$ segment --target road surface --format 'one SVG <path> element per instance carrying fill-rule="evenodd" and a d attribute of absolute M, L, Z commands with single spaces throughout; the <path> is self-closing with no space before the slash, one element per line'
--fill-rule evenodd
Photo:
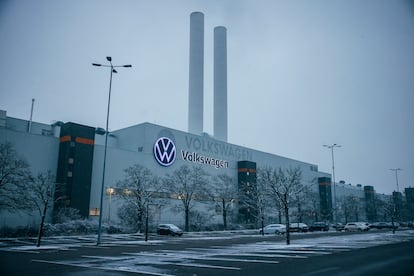
<path fill-rule="evenodd" d="M 89 240 L 74 242 L 69 240 L 50 242 L 39 249 L 32 245 L 25 246 L 8 245 L 0 248 L 0 275 L 166 275 L 330 275 L 414 275 L 414 230 L 397 231 L 395 235 L 389 232 L 375 231 L 364 233 L 315 233 L 293 234 L 291 244 L 287 246 L 282 236 L 239 235 L 209 236 L 191 236 L 179 238 L 165 237 L 152 237 L 148 243 L 140 239 L 129 238 L 107 240 L 99 247 Z"/>

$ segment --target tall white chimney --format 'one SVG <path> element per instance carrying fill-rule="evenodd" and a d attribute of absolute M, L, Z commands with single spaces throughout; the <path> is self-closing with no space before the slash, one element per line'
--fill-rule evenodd
<path fill-rule="evenodd" d="M 219 26 L 214 28 L 214 137 L 219 140 L 227 142 L 227 50 L 226 27 Z"/>
<path fill-rule="evenodd" d="M 31 133 L 32 128 L 32 124 L 33 112 L 35 99 L 33 97 L 32 100 L 31 109 L 29 122 L 28 129 L 28 133 Z"/>
<path fill-rule="evenodd" d="M 190 16 L 190 45 L 189 68 L 189 93 L 188 126 L 188 131 L 191 133 L 200 135 L 203 131 L 203 88 L 204 66 L 204 14 L 200 12 L 193 12 Z"/>

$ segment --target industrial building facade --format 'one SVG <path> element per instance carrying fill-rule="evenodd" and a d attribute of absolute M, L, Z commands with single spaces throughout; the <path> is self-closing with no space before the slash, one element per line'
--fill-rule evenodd
<path fill-rule="evenodd" d="M 125 177 L 125 169 L 137 164 L 149 169 L 155 175 L 161 177 L 171 174 L 183 165 L 200 166 L 212 177 L 225 173 L 234 180 L 234 185 L 240 190 L 243 183 L 248 182 L 256 186 L 256 170 L 265 167 L 288 169 L 299 167 L 302 173 L 302 184 L 310 186 L 312 191 L 318 195 L 319 220 L 333 221 L 333 189 L 329 174 L 318 171 L 317 165 L 299 161 L 217 140 L 207 135 L 197 135 L 148 123 L 141 124 L 111 132 L 108 136 L 107 156 L 105 174 L 105 190 L 103 208 L 99 209 L 103 173 L 104 135 L 93 127 L 70 123 L 59 122 L 51 125 L 32 122 L 30 133 L 28 131 L 28 121 L 7 117 L 6 112 L 2 111 L 2 123 L 0 127 L 0 144 L 8 141 L 12 143 L 20 156 L 26 159 L 31 166 L 33 174 L 49 170 L 56 174 L 56 183 L 64 183 L 66 200 L 64 206 L 78 209 L 83 217 L 95 217 L 101 214 L 105 221 L 110 219 L 114 223 L 118 222 L 117 211 L 122 205 L 122 201 L 111 199 L 110 190 Z M 343 199 L 350 196 L 359 203 L 359 220 L 373 219 L 375 208 L 373 198 L 374 190 L 372 186 L 358 187 L 338 183 L 335 187 L 337 204 Z M 155 222 L 171 222 L 183 225 L 183 215 L 172 210 L 173 205 L 179 204 L 177 199 L 171 198 L 158 207 Z M 35 224 L 37 220 L 34 216 L 8 216 L 2 211 L 2 225 Z M 202 201 L 197 206 L 201 212 L 211 212 L 212 222 L 218 224 L 221 220 L 221 213 L 214 209 L 205 207 Z M 236 200 L 233 209 L 234 217 L 247 217 L 241 223 L 251 221 L 241 203 Z M 267 219 L 270 223 L 276 216 L 270 212 Z M 337 210 L 338 220 L 343 221 L 343 216 Z M 49 213 L 48 222 L 53 218 Z M 55 209 L 63 206 L 57 204 Z"/>
<path fill-rule="evenodd" d="M 136 164 L 140 165 L 151 170 L 153 174 L 162 177 L 172 173 L 183 165 L 194 166 L 200 166 L 212 177 L 222 174 L 230 176 L 234 181 L 234 186 L 240 186 L 240 182 L 248 178 L 254 186 L 256 167 L 267 166 L 277 168 L 300 167 L 304 183 L 309 183 L 321 176 L 330 177 L 318 171 L 316 165 L 287 158 L 220 141 L 206 135 L 196 135 L 148 123 L 144 123 L 130 127 L 111 132 L 108 136 L 107 156 L 105 174 L 105 190 L 115 187 L 117 182 L 122 180 L 125 176 L 124 170 Z M 96 133 L 96 128 L 68 122 L 49 125 L 32 122 L 31 133 L 28 132 L 28 121 L 7 117 L 3 110 L 3 124 L 0 128 L 0 143 L 11 142 L 20 156 L 27 160 L 34 175 L 40 172 L 50 171 L 56 175 L 56 183 L 62 183 L 66 186 L 65 193 L 65 207 L 71 207 L 79 210 L 84 217 L 100 214 L 99 206 L 102 181 L 104 146 L 104 135 Z M 182 216 L 176 213 L 169 212 L 170 206 L 165 206 L 159 221 L 172 221 L 179 223 Z M 109 195 L 105 193 L 102 213 L 103 218 L 108 217 L 109 205 Z M 116 221 L 117 206 L 121 203 L 113 202 L 111 218 Z M 8 219 L 4 219 L 3 224 L 7 224 Z M 221 215 L 217 214 L 217 222 Z M 58 205 L 54 208 L 63 207 Z"/>
<path fill-rule="evenodd" d="M 210 183 L 215 176 L 223 174 L 228 175 L 234 182 L 234 186 L 240 190 L 243 184 L 247 180 L 253 188 L 256 184 L 256 169 L 261 167 L 286 168 L 298 167 L 302 170 L 303 183 L 311 185 L 312 181 L 325 174 L 318 172 L 316 165 L 298 161 L 220 141 L 206 135 L 196 135 L 148 123 L 144 123 L 127 128 L 111 132 L 108 138 L 108 143 L 105 176 L 105 200 L 102 212 L 103 218 L 111 217 L 116 222 L 116 212 L 122 202 L 109 199 L 109 193 L 115 185 L 125 177 L 125 169 L 137 164 L 149 169 L 155 175 L 161 177 L 170 175 L 184 165 L 193 166 L 200 166 L 209 176 Z M 72 199 L 71 207 L 82 208 L 82 214 L 88 212 L 92 215 L 100 213 L 99 206 L 103 169 L 104 135 L 95 134 L 94 145 L 89 142 L 94 129 L 90 127 L 89 132 L 85 131 L 79 136 L 86 127 L 70 123 L 62 125 L 62 132 L 60 136 L 60 147 L 59 164 L 67 164 L 58 167 L 57 175 L 63 177 L 58 180 L 67 183 L 77 183 L 78 187 L 71 186 L 72 193 L 78 197 L 83 197 L 82 201 Z M 158 207 L 156 220 L 160 222 L 171 222 L 182 225 L 182 215 L 172 211 L 174 205 L 180 204 L 179 199 L 170 198 L 168 204 L 163 197 L 164 205 Z M 221 214 L 209 209 L 203 201 L 196 203 L 199 212 L 209 212 L 213 222 L 218 223 L 221 219 Z M 240 215 L 246 217 L 245 222 L 253 222 L 253 217 L 247 218 L 246 210 L 244 210 L 240 201 L 236 200 L 233 209 L 233 215 L 236 217 Z M 91 167 L 90 190 L 84 183 L 88 182 L 89 176 L 83 169 Z M 93 160 L 90 157 L 90 151 L 93 146 Z M 70 156 L 78 156 L 73 161 Z M 89 209 L 84 209 L 88 201 Z M 312 188 L 316 191 L 317 187 L 315 184 Z M 77 162 L 81 163 L 81 166 L 76 166 Z M 66 131 L 71 129 L 72 133 Z M 73 179 L 77 177 L 77 182 Z M 112 214 L 108 214 L 110 209 Z"/>

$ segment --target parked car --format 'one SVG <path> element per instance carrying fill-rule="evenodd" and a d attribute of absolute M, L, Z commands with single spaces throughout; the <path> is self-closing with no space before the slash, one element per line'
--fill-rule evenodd
<path fill-rule="evenodd" d="M 182 236 L 183 232 L 180 228 L 173 224 L 159 224 L 157 230 L 157 234 L 162 235 L 163 235 Z"/>
<path fill-rule="evenodd" d="M 358 222 L 365 225 L 367 225 L 365 226 L 369 229 L 368 230 L 371 228 L 371 224 L 367 222 Z"/>
<path fill-rule="evenodd" d="M 359 222 L 350 222 L 352 223 L 347 223 L 344 228 L 345 231 L 367 231 L 369 230 L 369 226 L 367 226 L 367 224 Z"/>
<path fill-rule="evenodd" d="M 335 230 L 336 228 L 336 231 L 344 231 L 345 225 L 342 223 L 337 223 L 332 226 Z"/>
<path fill-rule="evenodd" d="M 264 228 L 259 230 L 260 233 L 269 234 L 282 234 L 286 233 L 286 226 L 282 224 L 270 224 L 264 227 Z"/>
<path fill-rule="evenodd" d="M 380 229 L 388 228 L 392 228 L 392 224 L 387 222 L 376 222 L 371 224 L 371 228 Z"/>
<path fill-rule="evenodd" d="M 309 228 L 309 231 L 329 231 L 329 225 L 327 223 L 323 222 L 317 222 L 313 223 Z"/>
<path fill-rule="evenodd" d="M 307 232 L 309 231 L 309 227 L 304 223 L 300 223 L 294 222 L 296 223 L 290 223 L 290 232 Z"/>
<path fill-rule="evenodd" d="M 400 221 L 399 224 L 399 226 L 404 227 L 408 227 L 409 226 L 409 222 L 404 221 Z"/>

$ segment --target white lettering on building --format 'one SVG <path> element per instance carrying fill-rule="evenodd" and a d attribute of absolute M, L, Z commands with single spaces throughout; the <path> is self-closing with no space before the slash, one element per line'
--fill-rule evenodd
<path fill-rule="evenodd" d="M 181 155 L 183 160 L 186 161 L 200 164 L 209 165 L 215 167 L 216 169 L 227 168 L 228 168 L 229 164 L 228 161 L 218 159 L 210 157 L 200 154 L 196 152 L 190 152 L 183 150 L 181 150 Z"/>
<path fill-rule="evenodd" d="M 231 158 L 237 160 L 252 160 L 252 153 L 248 150 L 241 147 L 233 146 L 226 143 L 222 143 L 217 141 L 211 141 L 203 139 L 196 137 L 185 136 L 186 144 L 187 148 L 191 150 L 197 151 L 201 151 L 205 153 L 216 155 L 220 155 L 227 158 Z"/>

